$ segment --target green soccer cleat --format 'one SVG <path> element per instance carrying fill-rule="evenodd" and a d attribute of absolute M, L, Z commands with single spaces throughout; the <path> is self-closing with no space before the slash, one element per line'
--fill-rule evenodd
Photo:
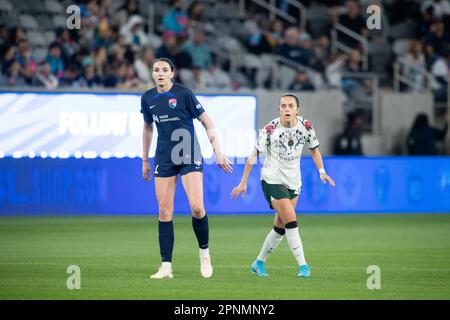
<path fill-rule="evenodd" d="M 261 277 L 267 277 L 268 275 L 265 269 L 265 262 L 261 260 L 256 260 L 251 266 L 251 271 Z"/>
<path fill-rule="evenodd" d="M 305 265 L 301 265 L 299 266 L 299 270 L 298 277 L 302 277 L 306 278 L 310 277 L 310 269 L 308 265 L 306 263 Z"/>

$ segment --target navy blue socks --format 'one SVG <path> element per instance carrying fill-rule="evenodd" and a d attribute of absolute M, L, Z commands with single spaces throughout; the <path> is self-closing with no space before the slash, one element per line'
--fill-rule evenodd
<path fill-rule="evenodd" d="M 192 224 L 194 231 L 195 234 L 197 238 L 200 250 L 201 249 L 207 249 L 208 247 L 209 237 L 209 233 L 208 218 L 206 214 L 203 218 L 197 219 L 199 218 L 192 217 Z"/>
<path fill-rule="evenodd" d="M 162 262 L 172 262 L 172 256 L 174 244 L 174 236 L 173 221 L 163 222 L 164 221 L 159 221 L 158 225 L 159 237 L 160 251 Z"/>

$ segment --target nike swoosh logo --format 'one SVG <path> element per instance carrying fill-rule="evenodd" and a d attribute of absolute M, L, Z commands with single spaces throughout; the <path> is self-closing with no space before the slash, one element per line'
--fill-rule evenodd
<path fill-rule="evenodd" d="M 152 108 L 156 107 L 156 105 L 152 105 L 151 107 L 150 105 L 150 109 L 152 109 Z"/>

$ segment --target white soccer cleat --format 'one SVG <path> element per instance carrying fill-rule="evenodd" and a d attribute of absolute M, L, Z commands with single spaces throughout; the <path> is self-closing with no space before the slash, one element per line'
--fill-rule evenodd
<path fill-rule="evenodd" d="M 169 278 L 173 278 L 173 274 L 171 268 L 164 267 L 160 267 L 156 273 L 152 275 L 151 274 L 151 279 L 160 279 Z"/>
<path fill-rule="evenodd" d="M 211 264 L 211 260 L 210 255 L 200 255 L 200 267 L 201 275 L 205 278 L 209 278 L 212 276 L 213 272 L 213 268 Z"/>

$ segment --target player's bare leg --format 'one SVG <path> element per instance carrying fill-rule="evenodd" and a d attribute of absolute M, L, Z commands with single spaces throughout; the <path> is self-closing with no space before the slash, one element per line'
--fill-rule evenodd
<path fill-rule="evenodd" d="M 304 254 L 303 247 L 298 228 L 296 217 L 296 215 L 293 204 L 296 204 L 296 200 L 295 203 L 287 199 L 272 200 L 272 205 L 283 222 L 285 228 L 287 241 L 290 248 L 293 254 L 296 259 L 299 266 L 299 270 L 298 277 L 309 277 L 310 273 L 310 269 L 306 262 Z"/>
<path fill-rule="evenodd" d="M 160 249 L 162 264 L 157 272 L 151 276 L 152 279 L 173 278 L 172 268 L 171 264 L 172 260 L 172 255 L 174 243 L 173 220 L 174 198 L 177 180 L 177 176 L 171 177 L 155 177 L 155 187 L 159 210 L 159 215 L 158 228 Z"/>
<path fill-rule="evenodd" d="M 192 213 L 192 223 L 194 231 L 198 241 L 199 249 L 200 267 L 201 275 L 206 278 L 212 277 L 213 271 L 209 250 L 209 232 L 208 217 L 205 211 L 203 201 L 203 174 L 200 172 L 190 172 L 181 177 L 183 186 L 187 195 Z"/>

